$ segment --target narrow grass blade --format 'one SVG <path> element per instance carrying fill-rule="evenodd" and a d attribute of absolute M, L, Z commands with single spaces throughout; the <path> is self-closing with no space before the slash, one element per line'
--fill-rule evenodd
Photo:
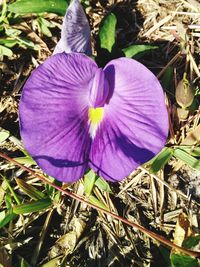
<path fill-rule="evenodd" d="M 0 221 L 0 228 L 2 228 L 6 225 L 16 217 L 16 214 L 12 213 L 7 213 L 3 219 L 1 220 Z"/>
<path fill-rule="evenodd" d="M 181 145 L 180 144 L 179 149 L 183 150 L 189 154 L 195 157 L 200 157 L 200 147 L 188 146 Z"/>
<path fill-rule="evenodd" d="M 159 48 L 157 46 L 147 45 L 132 45 L 128 47 L 122 49 L 122 51 L 125 55 L 126 57 L 131 58 L 139 54 L 140 53 L 145 53 L 150 51 L 151 50 Z"/>
<path fill-rule="evenodd" d="M 96 179 L 96 175 L 93 170 L 90 170 L 84 177 L 84 191 L 87 196 L 90 196 L 92 192 Z"/>
<path fill-rule="evenodd" d="M 173 155 L 173 150 L 171 148 L 165 147 L 153 160 L 151 164 L 150 171 L 150 173 L 155 173 L 159 171 L 170 159 Z"/>
<path fill-rule="evenodd" d="M 42 199 L 46 198 L 46 195 L 42 192 L 37 189 L 33 186 L 25 182 L 24 180 L 16 178 L 17 179 L 15 179 L 17 183 L 21 190 L 33 199 L 36 200 Z"/>
<path fill-rule="evenodd" d="M 44 209 L 45 209 L 49 208 L 52 204 L 51 200 L 48 198 L 40 200 L 36 201 L 33 201 L 28 203 L 20 204 L 22 205 L 17 205 L 13 207 L 13 212 L 16 214 L 25 214 L 40 211 Z"/>
<path fill-rule="evenodd" d="M 194 157 L 189 154 L 183 150 L 179 149 L 175 149 L 174 152 L 174 156 L 179 159 L 181 160 L 190 166 L 195 169 L 200 170 L 200 161 L 198 160 Z"/>
<path fill-rule="evenodd" d="M 15 160 L 19 163 L 22 164 L 37 165 L 35 161 L 29 156 L 25 156 L 27 157 L 18 157 L 13 159 Z"/>
<path fill-rule="evenodd" d="M 107 192 L 111 193 L 112 191 L 107 181 L 105 181 L 102 177 L 98 177 L 96 181 L 95 182 L 95 186 L 96 186 L 101 190 L 105 192 Z"/>
<path fill-rule="evenodd" d="M 93 204 L 97 206 L 106 210 L 108 210 L 110 209 L 106 206 L 105 206 L 103 202 L 102 202 L 94 196 L 92 195 L 89 196 L 89 201 Z"/>

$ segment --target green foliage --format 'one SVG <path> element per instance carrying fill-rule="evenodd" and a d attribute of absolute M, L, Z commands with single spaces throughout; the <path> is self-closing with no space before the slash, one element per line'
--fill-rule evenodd
<path fill-rule="evenodd" d="M 174 156 L 179 159 L 181 160 L 190 166 L 195 169 L 200 170 L 200 161 L 191 155 L 189 154 L 185 151 L 181 149 L 175 149 L 174 152 Z"/>
<path fill-rule="evenodd" d="M 112 191 L 110 187 L 108 182 L 101 177 L 98 177 L 96 181 L 95 182 L 95 186 L 96 186 L 101 190 L 105 192 L 111 193 Z"/>
<path fill-rule="evenodd" d="M 29 0 L 19 0 L 13 3 L 8 6 L 8 10 L 11 12 L 19 14 L 35 13 L 39 13 L 46 12 L 55 13 L 60 15 L 64 15 L 66 11 L 66 8 L 68 4 L 68 1 L 64 0 L 35 0 L 31 2 L 31 5 Z"/>
<path fill-rule="evenodd" d="M 52 200 L 51 202 L 50 198 L 45 198 L 47 199 L 36 200 L 38 201 L 33 201 L 26 203 L 14 206 L 13 208 L 13 212 L 16 214 L 25 214 L 39 211 L 49 208 L 52 204 Z"/>
<path fill-rule="evenodd" d="M 12 203 L 12 199 L 10 195 L 6 193 L 5 200 L 7 211 L 3 210 L 0 214 L 0 228 L 4 227 L 6 225 L 16 217 L 16 214 L 13 213 Z"/>
<path fill-rule="evenodd" d="M 86 196 L 90 196 L 92 192 L 96 179 L 96 175 L 94 171 L 92 170 L 90 170 L 84 177 L 84 191 L 86 195 Z"/>
<path fill-rule="evenodd" d="M 153 161 L 151 161 L 150 173 L 155 173 L 159 171 L 160 169 L 164 167 L 164 166 L 170 159 L 173 155 L 173 150 L 170 148 L 166 147 L 164 148 L 163 148 L 161 152 L 155 157 L 154 157 Z"/>
<path fill-rule="evenodd" d="M 33 186 L 25 182 L 24 180 L 20 179 L 16 179 L 16 181 L 21 190 L 33 199 L 36 200 L 38 200 L 43 199 L 47 197 L 44 193 L 40 191 Z"/>
<path fill-rule="evenodd" d="M 99 207 L 100 208 L 102 208 L 106 210 L 110 210 L 109 209 L 104 203 L 94 196 L 92 195 L 89 196 L 89 201 L 93 204 Z"/>
<path fill-rule="evenodd" d="M 184 240 L 182 246 L 183 244 L 183 247 L 190 249 L 191 249 L 200 243 L 200 235 L 196 235 L 198 236 L 191 236 Z"/>
<path fill-rule="evenodd" d="M 51 30 L 50 32 L 49 28 L 53 28 L 56 26 L 52 23 L 51 23 L 47 20 L 41 17 L 38 17 L 37 19 L 37 23 L 39 32 L 48 37 L 52 37 Z"/>
<path fill-rule="evenodd" d="M 112 13 L 111 13 L 104 19 L 100 26 L 99 33 L 100 47 L 107 50 L 111 53 L 112 50 L 115 43 L 116 25 L 117 21 L 116 16 Z"/>
<path fill-rule="evenodd" d="M 171 267 L 198 267 L 200 266 L 197 259 L 193 258 L 189 256 L 177 254 L 172 254 L 170 258 L 171 260 Z"/>
<path fill-rule="evenodd" d="M 11 57 L 13 54 L 12 50 L 4 46 L 0 45 L 0 56 L 4 56 Z"/>
<path fill-rule="evenodd" d="M 131 58 L 141 53 L 146 53 L 150 51 L 158 48 L 157 46 L 147 45 L 132 45 L 128 47 L 122 49 L 123 52 L 126 57 Z"/>
<path fill-rule="evenodd" d="M 165 71 L 162 78 L 161 83 L 163 87 L 165 90 L 166 91 L 172 95 L 174 96 L 173 87 L 173 71 L 174 71 L 172 67 L 170 65 Z"/>
<path fill-rule="evenodd" d="M 26 157 L 20 157 L 14 158 L 14 160 L 21 164 L 36 165 L 37 165 L 35 161 L 29 156 L 24 156 Z"/>

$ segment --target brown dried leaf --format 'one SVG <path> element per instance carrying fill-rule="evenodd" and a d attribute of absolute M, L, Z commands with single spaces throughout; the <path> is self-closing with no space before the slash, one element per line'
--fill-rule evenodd
<path fill-rule="evenodd" d="M 194 145 L 200 142 L 200 125 L 198 125 L 194 130 L 188 133 L 186 137 L 181 144 L 182 145 L 186 145 L 191 146 L 189 145 Z"/>
<path fill-rule="evenodd" d="M 177 246 L 182 246 L 183 241 L 187 238 L 192 234 L 190 222 L 187 215 L 184 213 L 180 213 L 178 217 L 178 218 L 175 229 L 174 236 L 174 244 L 179 245 Z M 179 251 L 175 251 L 175 249 L 173 249 L 172 251 L 172 255 L 174 253 L 180 253 Z"/>

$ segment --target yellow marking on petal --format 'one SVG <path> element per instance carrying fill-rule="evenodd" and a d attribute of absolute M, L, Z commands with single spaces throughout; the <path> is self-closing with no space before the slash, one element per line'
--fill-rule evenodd
<path fill-rule="evenodd" d="M 96 108 L 89 108 L 88 114 L 89 120 L 90 125 L 89 132 L 92 138 L 94 138 L 96 134 L 96 132 L 100 124 L 103 119 L 104 111 L 103 107 L 100 107 Z"/>

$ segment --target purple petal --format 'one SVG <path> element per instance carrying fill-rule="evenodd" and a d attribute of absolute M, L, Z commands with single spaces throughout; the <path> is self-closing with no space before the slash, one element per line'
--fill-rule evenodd
<path fill-rule="evenodd" d="M 21 134 L 25 147 L 39 165 L 47 174 L 52 176 L 61 181 L 68 182 L 72 182 L 82 177 L 88 165 L 88 159 L 91 143 L 91 139 L 88 133 L 88 101 L 89 95 L 88 90 L 88 86 L 95 73 L 98 68 L 95 62 L 85 55 L 73 53 L 71 54 L 62 53 L 51 57 L 35 70 L 30 77 L 24 87 L 19 108 Z"/>
<path fill-rule="evenodd" d="M 96 72 L 93 80 L 91 86 L 89 99 L 91 107 L 95 108 L 104 106 L 107 100 L 109 93 L 109 88 L 107 80 L 105 77 L 104 71 L 100 68 L 96 71 Z"/>
<path fill-rule="evenodd" d="M 72 52 L 77 52 L 84 53 L 89 56 L 91 56 L 91 48 L 90 27 L 88 21 L 82 6 L 79 0 L 73 0 L 69 6 L 66 12 L 66 14 L 63 21 L 61 34 L 61 38 L 55 48 L 54 53 L 55 54 L 63 52 L 69 53 Z"/>
<path fill-rule="evenodd" d="M 112 61 L 104 68 L 105 76 L 109 82 L 110 88 L 110 99 L 109 104 L 104 107 L 104 119 L 98 129 L 90 151 L 90 166 L 106 179 L 112 181 L 117 181 L 121 180 L 131 173 L 136 167 L 151 159 L 156 154 L 161 150 L 165 143 L 168 133 L 168 117 L 164 99 L 164 95 L 161 87 L 157 79 L 146 67 L 134 60 L 125 58 L 121 58 Z"/>

